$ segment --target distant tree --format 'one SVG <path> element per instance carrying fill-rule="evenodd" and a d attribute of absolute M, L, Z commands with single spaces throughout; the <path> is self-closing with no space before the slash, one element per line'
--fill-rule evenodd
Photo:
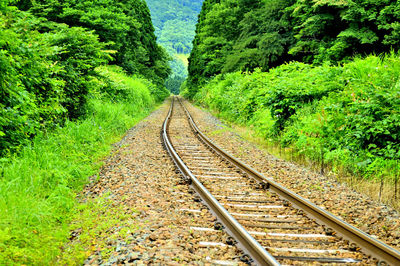
<path fill-rule="evenodd" d="M 180 88 L 182 84 L 185 80 L 186 78 L 181 76 L 173 75 L 168 78 L 166 82 L 166 88 L 174 94 L 177 95 L 180 93 Z"/>

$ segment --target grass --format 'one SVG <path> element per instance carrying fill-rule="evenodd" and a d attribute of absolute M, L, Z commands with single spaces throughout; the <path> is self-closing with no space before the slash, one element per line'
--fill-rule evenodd
<path fill-rule="evenodd" d="M 118 246 L 109 244 L 121 238 L 128 239 L 127 241 L 133 241 L 125 237 L 139 229 L 132 218 L 132 214 L 128 214 L 122 206 L 115 206 L 111 200 L 107 199 L 107 195 L 103 195 L 102 197 L 90 200 L 77 206 L 77 211 L 73 218 L 73 222 L 69 225 L 69 231 L 74 232 L 75 236 L 70 243 L 62 247 L 62 254 L 58 255 L 56 259 L 56 264 L 61 265 L 79 265 L 97 250 L 101 253 L 102 259 L 107 260 Z"/>
<path fill-rule="evenodd" d="M 80 216 L 84 221 L 91 209 L 99 210 L 101 204 L 88 203 L 83 205 L 78 203 L 77 196 L 87 182 L 89 177 L 97 174 L 102 164 L 102 160 L 108 155 L 111 149 L 111 144 L 119 141 L 125 132 L 143 118 L 154 108 L 155 102 L 154 98 L 146 88 L 146 84 L 139 79 L 133 80 L 121 73 L 113 72 L 111 76 L 112 85 L 121 95 L 136 96 L 110 100 L 103 90 L 93 91 L 88 104 L 86 117 L 77 122 L 67 122 L 65 126 L 52 132 L 44 132 L 33 139 L 31 144 L 27 146 L 18 154 L 0 160 L 0 264 L 52 265 L 59 257 L 70 235 L 72 221 L 79 221 Z M 69 252 L 70 257 L 81 258 L 82 247 Z M 81 222 L 81 227 L 91 221 L 86 219 L 87 222 Z M 114 78 L 123 76 L 123 79 Z"/>

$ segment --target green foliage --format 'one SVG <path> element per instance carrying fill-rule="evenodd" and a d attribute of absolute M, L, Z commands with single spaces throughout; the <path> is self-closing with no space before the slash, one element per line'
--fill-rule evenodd
<path fill-rule="evenodd" d="M 314 143 L 323 145 L 332 161 L 340 160 L 339 156 L 343 153 L 348 155 L 349 164 L 356 165 L 355 171 L 366 171 L 370 165 L 379 161 L 381 165 L 396 160 L 400 159 L 399 131 L 400 123 L 398 110 L 400 105 L 398 88 L 400 71 L 398 55 L 392 54 L 382 60 L 374 55 L 364 59 L 358 59 L 343 66 L 343 78 L 346 83 L 344 90 L 322 100 L 314 106 L 314 112 L 299 113 L 292 127 L 288 128 L 283 139 L 289 143 L 294 143 L 298 146 L 307 145 L 298 140 L 310 140 Z"/>
<path fill-rule="evenodd" d="M 284 11 L 293 1 L 281 0 L 266 0 L 252 8 L 244 17 L 238 25 L 240 35 L 237 39 L 232 49 L 226 57 L 226 63 L 224 64 L 222 72 L 227 73 L 234 71 L 251 71 L 258 67 L 265 71 L 272 67 L 279 65 L 293 58 L 286 53 L 295 40 L 292 32 L 288 14 Z"/>
<path fill-rule="evenodd" d="M 108 47 L 113 53 L 115 63 L 121 66 L 130 74 L 139 74 L 159 85 L 163 86 L 165 79 L 169 76 L 170 70 L 168 63 L 169 58 L 164 50 L 156 44 L 156 38 L 154 34 L 154 29 L 151 20 L 150 13 L 145 1 L 139 0 L 114 1 L 110 0 L 98 1 L 82 1 L 68 0 L 64 1 L 44 0 L 39 1 L 32 1 L 30 11 L 36 15 L 58 23 L 63 23 L 73 26 L 78 26 L 93 30 L 99 37 L 102 42 L 107 43 Z M 18 6 L 24 6 L 25 1 L 20 1 Z"/>
<path fill-rule="evenodd" d="M 96 69 L 102 78 L 99 92 L 103 95 L 101 96 L 115 102 L 128 102 L 143 106 L 146 102 L 152 106 L 154 100 L 157 103 L 162 101 L 169 96 L 169 91 L 164 87 L 157 86 L 145 79 L 133 76 L 129 76 L 120 68 L 116 66 L 110 66 L 104 67 L 104 66 Z"/>
<path fill-rule="evenodd" d="M 167 78 L 166 85 L 167 89 L 172 93 L 176 95 L 179 95 L 182 83 L 187 79 L 181 76 L 173 76 L 168 79 Z"/>
<path fill-rule="evenodd" d="M 264 70 L 277 65 L 292 57 L 286 55 L 293 41 L 293 35 L 288 15 L 283 11 L 292 1 L 270 1 L 248 0 L 239 1 L 227 0 L 220 1 L 206 0 L 203 5 L 196 28 L 196 33 L 193 50 L 189 59 L 189 76 L 188 81 L 189 97 L 193 97 L 199 87 L 205 84 L 207 79 L 211 78 L 221 73 L 228 73 L 234 71 L 250 71 L 260 67 Z"/>
<path fill-rule="evenodd" d="M 28 13 L 12 9 L 0 14 L 0 49 L 0 85 L 1 89 L 0 108 L 0 156 L 16 149 L 40 131 L 44 129 L 54 128 L 63 124 L 66 118 L 76 118 L 83 113 L 88 91 L 90 75 L 95 67 L 105 62 L 105 55 L 102 51 L 103 46 L 93 34 L 81 28 L 73 27 L 71 28 L 65 25 L 50 23 L 43 19 L 36 18 Z M 47 29 L 45 33 L 41 33 L 43 27 Z"/>
<path fill-rule="evenodd" d="M 353 0 L 349 1 L 337 0 L 333 1 L 315 0 L 309 0 L 305 1 L 297 1 L 289 10 L 294 22 L 293 24 L 297 41 L 291 49 L 290 53 L 300 56 L 304 62 L 321 62 L 325 60 L 335 62 L 347 59 L 355 54 L 363 54 L 387 52 L 392 48 L 396 50 L 400 48 L 399 43 L 398 25 L 399 15 L 398 11 L 400 6 L 398 1 L 388 0 Z"/>
<path fill-rule="evenodd" d="M 180 89 L 182 84 L 186 79 L 187 75 L 187 59 L 188 55 L 182 54 L 175 54 L 173 58 L 174 58 L 174 60 L 170 62 L 170 65 L 173 70 L 173 72 L 168 78 L 166 81 L 165 85 L 168 90 L 174 94 L 177 95 L 180 93 Z"/>
<path fill-rule="evenodd" d="M 164 47 L 165 47 L 170 54 L 189 54 L 192 48 L 192 42 L 195 32 L 195 25 L 197 21 L 197 17 L 200 11 L 203 0 L 147 0 L 147 3 L 150 9 L 155 29 L 155 33 L 158 38 L 158 42 Z"/>
<path fill-rule="evenodd" d="M 398 54 L 393 53 L 381 58 L 372 55 L 364 59 L 358 58 L 353 62 L 338 66 L 323 65 L 317 66 L 294 62 L 273 69 L 265 73 L 257 71 L 251 74 L 237 72 L 218 76 L 212 80 L 196 94 L 195 100 L 219 112 L 221 116 L 229 121 L 250 126 L 265 138 L 273 138 L 285 145 L 296 147 L 297 151 L 317 161 L 323 156 L 325 161 L 335 166 L 345 167 L 354 173 L 365 174 L 373 174 L 382 167 L 390 172 L 395 161 L 400 159 L 400 116 L 399 112 L 400 108 L 400 60 Z"/>
<path fill-rule="evenodd" d="M 58 33 L 52 36 L 50 42 L 56 47 L 62 47 L 61 52 L 51 59 L 63 68 L 57 76 L 64 81 L 64 89 L 62 103 L 63 107 L 67 110 L 69 118 L 75 119 L 83 115 L 85 112 L 86 97 L 89 91 L 90 85 L 90 80 L 93 76 L 95 67 L 105 62 L 106 55 L 102 50 L 104 46 L 93 33 L 82 28 L 76 27 L 70 28 L 64 25 L 56 24 L 53 31 Z"/>
<path fill-rule="evenodd" d="M 84 119 L 73 122 L 67 121 L 64 127 L 49 133 L 44 132 L 33 139 L 32 144 L 24 147 L 19 154 L 8 158 L 3 158 L 0 162 L 0 261 L 5 264 L 25 264 L 44 265 L 52 264 L 57 255 L 61 254 L 61 248 L 67 240 L 69 232 L 67 224 L 76 216 L 77 206 L 75 193 L 80 190 L 87 181 L 88 176 L 96 174 L 100 166 L 99 161 L 110 152 L 110 144 L 114 142 L 140 119 L 146 115 L 154 106 L 155 100 L 148 88 L 149 81 L 128 77 L 118 69 L 102 67 L 97 70 L 100 76 L 107 75 L 107 80 L 97 79 L 92 80 L 93 85 L 89 97 L 87 113 Z M 116 92 L 117 96 L 112 95 Z"/>
<path fill-rule="evenodd" d="M 389 52 L 393 49 L 398 51 L 400 40 L 399 27 L 400 2 L 393 0 L 336 0 L 332 1 L 320 0 L 244 0 L 240 1 L 228 0 L 205 0 L 196 29 L 196 33 L 193 49 L 189 59 L 189 74 L 187 86 L 189 98 L 194 96 L 201 86 L 205 85 L 209 79 L 221 73 L 228 73 L 238 71 L 253 71 L 257 68 L 266 71 L 271 68 L 293 60 L 321 65 L 328 61 L 333 64 L 346 62 L 356 55 Z"/>
<path fill-rule="evenodd" d="M 95 5 L 87 1 L 54 1 L 50 0 L 34 1 L 24 1 L 10 1 L 16 6 L 8 6 L 2 1 L 0 17 L 0 140 L 0 156 L 17 151 L 31 140 L 38 132 L 54 129 L 63 125 L 66 119 L 77 119 L 86 113 L 87 96 L 96 75 L 94 69 L 110 60 L 123 67 L 127 73 L 142 76 L 154 83 L 148 85 L 157 101 L 163 99 L 169 95 L 162 87 L 171 70 L 168 64 L 169 57 L 164 49 L 157 45 L 148 9 L 145 2 L 138 0 L 130 0 L 126 2 L 102 1 Z M 28 12 L 18 10 L 18 8 L 28 10 Z"/>

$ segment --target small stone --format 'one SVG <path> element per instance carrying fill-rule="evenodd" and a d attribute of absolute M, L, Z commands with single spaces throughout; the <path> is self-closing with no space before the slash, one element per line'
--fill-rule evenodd
<path fill-rule="evenodd" d="M 154 241 L 155 241 L 159 238 L 158 237 L 157 235 L 153 233 L 153 235 L 152 233 L 149 237 L 149 240 Z"/>

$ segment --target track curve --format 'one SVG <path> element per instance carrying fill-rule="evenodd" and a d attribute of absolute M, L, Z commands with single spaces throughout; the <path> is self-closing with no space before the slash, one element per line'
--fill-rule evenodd
<path fill-rule="evenodd" d="M 166 148 L 186 182 L 190 183 L 203 201 L 218 219 L 226 231 L 237 241 L 237 245 L 245 251 L 255 265 L 279 265 L 280 263 L 301 265 L 308 264 L 334 264 L 338 263 L 353 264 L 363 264 L 400 265 L 400 253 L 396 250 L 362 232 L 333 215 L 271 180 L 224 151 L 201 132 L 180 99 L 174 97 L 168 114 L 162 128 L 162 139 Z"/>

